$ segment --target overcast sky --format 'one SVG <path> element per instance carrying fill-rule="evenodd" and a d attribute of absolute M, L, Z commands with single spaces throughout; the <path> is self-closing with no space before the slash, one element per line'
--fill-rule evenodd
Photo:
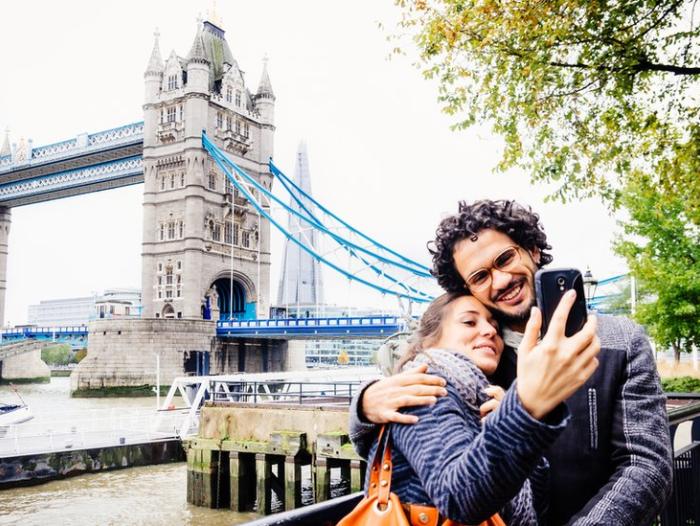
<path fill-rule="evenodd" d="M 499 156 L 500 141 L 483 128 L 460 132 L 449 131 L 451 120 L 439 111 L 436 86 L 423 79 L 410 58 L 387 59 L 390 47 L 378 22 L 391 29 L 398 13 L 391 0 L 331 1 L 219 1 L 217 6 L 228 41 L 252 91 L 257 87 L 265 53 L 270 57 L 269 70 L 276 99 L 275 162 L 291 175 L 296 147 L 301 138 L 307 141 L 314 196 L 354 225 L 405 254 L 427 263 L 426 243 L 442 215 L 455 211 L 457 199 L 515 198 L 539 211 L 553 248 L 556 266 L 590 267 L 600 279 L 625 271 L 624 264 L 610 249 L 616 223 L 598 202 L 543 203 L 549 189 L 531 186 L 523 173 L 493 174 L 492 169 Z M 153 31 L 159 27 L 163 59 L 174 49 L 181 57 L 187 54 L 195 34 L 197 14 L 205 16 L 211 5 L 209 1 L 30 1 L 3 2 L 0 20 L 0 128 L 10 128 L 12 141 L 30 137 L 37 146 L 143 119 L 143 75 L 153 44 Z M 142 187 L 138 186 L 17 208 L 12 211 L 5 321 L 14 324 L 26 322 L 27 306 L 41 300 L 80 296 L 115 286 L 140 287 Z M 281 256 L 281 237 L 273 237 L 273 294 Z"/>

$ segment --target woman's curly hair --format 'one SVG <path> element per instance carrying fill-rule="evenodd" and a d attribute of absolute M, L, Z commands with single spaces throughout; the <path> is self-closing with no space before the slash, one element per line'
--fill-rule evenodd
<path fill-rule="evenodd" d="M 480 200 L 468 205 L 464 200 L 459 202 L 458 213 L 443 219 L 438 226 L 434 240 L 428 243 L 428 249 L 432 256 L 433 266 L 431 272 L 445 292 L 465 291 L 465 283 L 455 267 L 454 260 L 454 247 L 460 241 L 469 237 L 476 242 L 479 232 L 485 229 L 493 229 L 510 237 L 516 244 L 529 251 L 538 249 L 540 253 L 540 267 L 552 262 L 552 256 L 546 251 L 551 249 L 537 214 L 530 208 L 511 200 Z"/>

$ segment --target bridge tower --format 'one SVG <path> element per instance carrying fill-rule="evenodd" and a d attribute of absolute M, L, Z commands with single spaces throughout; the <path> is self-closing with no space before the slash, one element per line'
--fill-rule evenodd
<path fill-rule="evenodd" d="M 219 22 L 200 21 L 189 53 L 184 58 L 172 52 L 164 62 L 161 57 L 157 32 L 152 53 L 145 74 L 144 131 L 144 175 L 142 268 L 143 318 L 217 319 L 267 317 L 269 312 L 269 282 L 270 248 L 269 225 L 232 186 L 202 147 L 202 130 L 239 165 L 268 189 L 273 182 L 267 163 L 273 152 L 275 99 L 265 62 L 259 86 L 254 93 L 248 89 L 244 73 L 233 56 Z"/>

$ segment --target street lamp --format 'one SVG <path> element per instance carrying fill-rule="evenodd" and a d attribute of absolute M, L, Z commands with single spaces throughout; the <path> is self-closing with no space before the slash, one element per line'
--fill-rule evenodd
<path fill-rule="evenodd" d="M 584 293 L 586 300 L 588 308 L 592 309 L 591 302 L 595 295 L 596 289 L 598 284 L 598 280 L 594 278 L 589 267 L 587 269 L 583 276 L 583 281 Z"/>

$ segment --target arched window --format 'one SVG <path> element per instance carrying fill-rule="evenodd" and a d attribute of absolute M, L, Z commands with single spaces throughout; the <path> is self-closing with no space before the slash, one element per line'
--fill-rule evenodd
<path fill-rule="evenodd" d="M 229 220 L 225 223 L 224 234 L 224 242 L 228 244 L 232 244 L 233 240 L 233 231 L 232 224 Z"/>
<path fill-rule="evenodd" d="M 175 175 L 173 174 L 171 174 L 170 179 L 170 187 L 172 190 L 175 186 Z"/>
<path fill-rule="evenodd" d="M 173 221 L 168 223 L 168 239 L 174 239 L 175 237 L 175 222 Z"/>
<path fill-rule="evenodd" d="M 229 85 L 226 89 L 226 101 L 228 102 L 232 102 L 233 92 L 233 88 L 230 86 Z"/>
<path fill-rule="evenodd" d="M 209 189 L 214 190 L 216 190 L 216 176 L 214 173 L 210 173 L 209 176 L 208 181 L 208 185 Z"/>
<path fill-rule="evenodd" d="M 235 105 L 238 107 L 242 106 L 241 105 L 241 91 L 239 90 L 237 90 L 235 96 Z"/>
<path fill-rule="evenodd" d="M 166 267 L 166 285 L 172 285 L 173 283 L 173 269 L 170 265 Z"/>
<path fill-rule="evenodd" d="M 221 239 L 221 228 L 219 223 L 216 223 L 214 226 L 212 235 L 212 239 L 215 241 L 220 241 Z"/>

